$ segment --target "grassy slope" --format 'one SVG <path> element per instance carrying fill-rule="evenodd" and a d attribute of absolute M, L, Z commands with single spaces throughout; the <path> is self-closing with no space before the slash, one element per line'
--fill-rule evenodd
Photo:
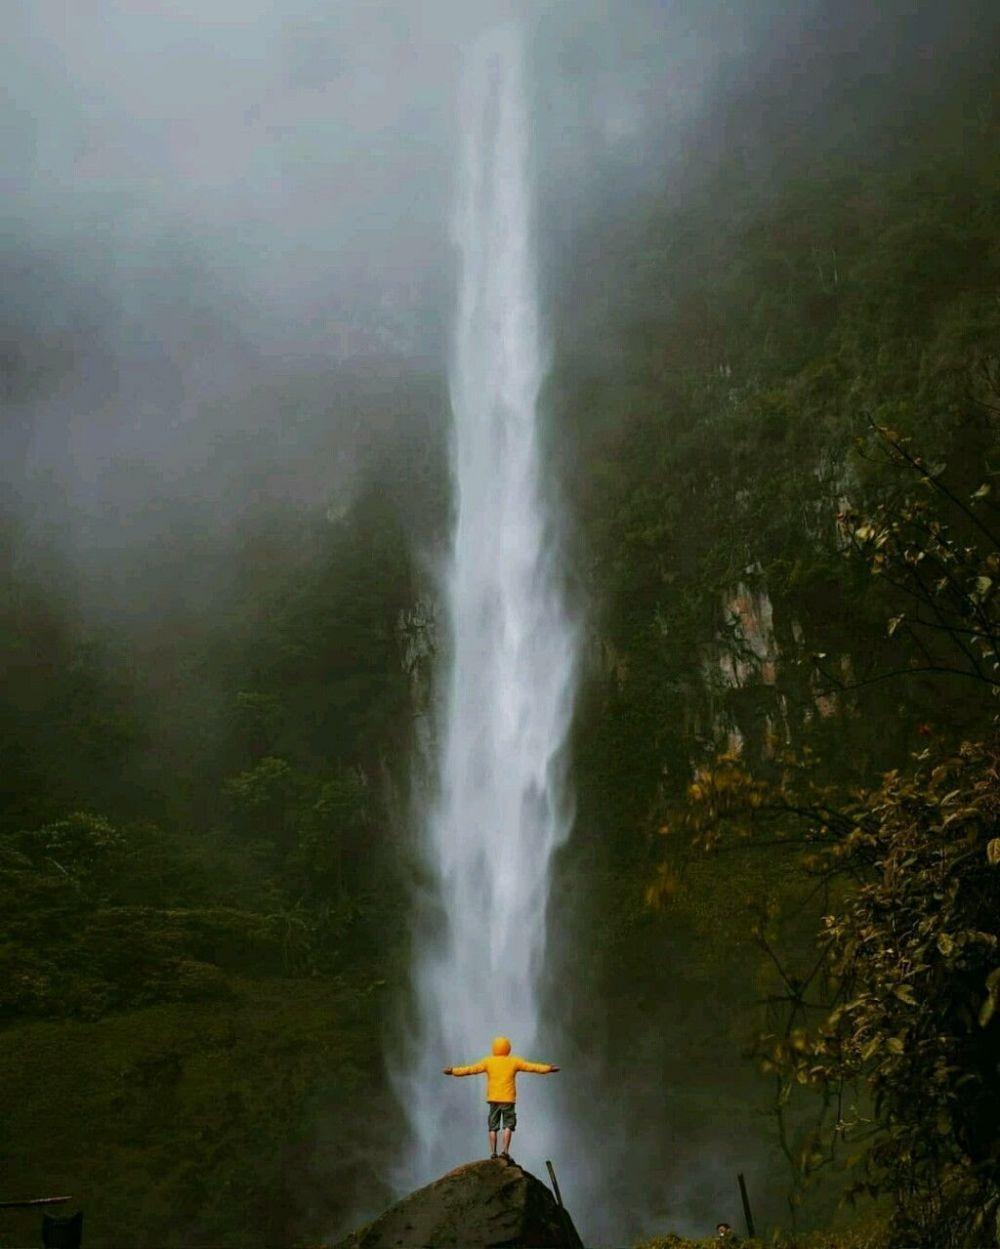
<path fill-rule="evenodd" d="M 169 1004 L 109 1017 L 94 1023 L 31 1023 L 4 1032 L 0 1100 L 3 1107 L 4 1195 L 9 1198 L 72 1193 L 85 1211 L 88 1244 L 99 1246 L 248 1246 L 292 1242 L 296 1236 L 321 1237 L 342 1223 L 346 1208 L 365 1184 L 349 1160 L 372 1095 L 361 1092 L 380 1085 L 380 1057 L 371 1047 L 372 1003 L 360 1006 L 331 981 L 240 981 L 235 1000 L 225 1005 Z M 34 1237 L 37 1214 L 4 1215 L 0 1244 L 13 1245 Z"/>

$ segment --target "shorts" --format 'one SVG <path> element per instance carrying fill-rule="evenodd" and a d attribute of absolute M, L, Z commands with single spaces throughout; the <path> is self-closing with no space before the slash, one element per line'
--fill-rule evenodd
<path fill-rule="evenodd" d="M 503 1120 L 503 1127 L 512 1131 L 516 1128 L 516 1110 L 515 1103 L 489 1102 L 488 1129 L 493 1132 L 497 1131 Z"/>

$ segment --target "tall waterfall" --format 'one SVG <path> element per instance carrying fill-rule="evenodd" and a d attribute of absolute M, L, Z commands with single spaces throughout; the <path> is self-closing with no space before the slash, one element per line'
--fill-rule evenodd
<path fill-rule="evenodd" d="M 440 662 L 435 795 L 426 816 L 423 844 L 429 891 L 416 941 L 413 989 L 419 1024 L 399 1080 L 415 1140 L 404 1178 L 417 1182 L 485 1152 L 484 1079 L 452 1080 L 440 1074 L 447 1065 L 471 1063 L 487 1053 L 495 1033 L 509 1035 L 516 1054 L 558 1063 L 558 1056 L 540 1050 L 538 983 L 543 962 L 552 855 L 568 831 L 559 768 L 573 701 L 576 637 L 560 591 L 558 551 L 541 478 L 537 401 L 545 370 L 531 230 L 530 120 L 523 73 L 521 35 L 506 26 L 483 37 L 469 54 L 459 101 L 461 151 L 455 224 L 461 269 L 450 376 L 453 417 L 452 459 L 455 508 L 451 551 L 444 578 L 447 646 Z M 538 1164 L 554 1135 L 550 1077 L 521 1076 L 518 1092 L 524 1132 L 515 1136 L 515 1157 Z"/>

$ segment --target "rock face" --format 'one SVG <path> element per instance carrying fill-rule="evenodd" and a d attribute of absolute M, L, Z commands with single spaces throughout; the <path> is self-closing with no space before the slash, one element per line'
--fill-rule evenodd
<path fill-rule="evenodd" d="M 569 1215 L 559 1207 L 547 1186 L 512 1162 L 488 1160 L 463 1165 L 400 1201 L 374 1221 L 340 1242 L 334 1249 L 439 1249 L 446 1246 L 460 1246 L 464 1249 L 583 1249 Z"/>

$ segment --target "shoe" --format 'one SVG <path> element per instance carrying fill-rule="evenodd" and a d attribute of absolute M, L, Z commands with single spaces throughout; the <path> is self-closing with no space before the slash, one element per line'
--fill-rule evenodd
<path fill-rule="evenodd" d="M 489 1155 L 490 1160 L 496 1160 L 498 1156 L 496 1152 L 494 1152 Z"/>
<path fill-rule="evenodd" d="M 506 1161 L 510 1162 L 513 1161 L 510 1155 L 507 1151 L 502 1151 L 499 1156 Z"/>

